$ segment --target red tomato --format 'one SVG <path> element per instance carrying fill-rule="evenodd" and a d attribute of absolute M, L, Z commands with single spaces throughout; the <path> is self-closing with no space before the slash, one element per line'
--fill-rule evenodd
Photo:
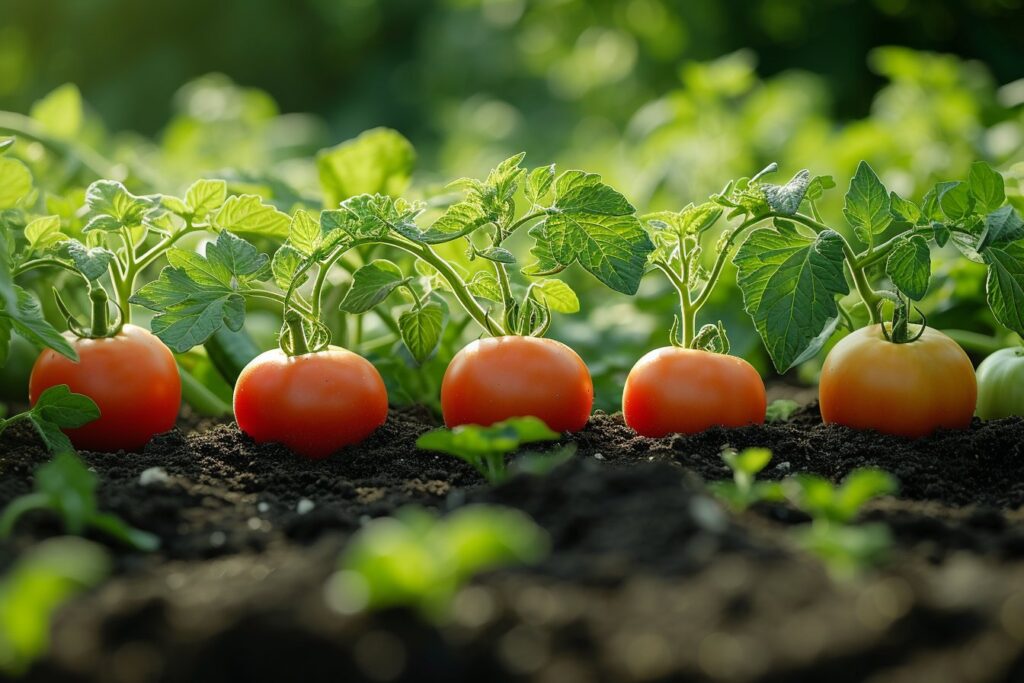
<path fill-rule="evenodd" d="M 970 425 L 975 408 L 977 387 L 973 366 L 967 355 L 950 337 L 928 327 L 921 338 L 910 343 L 894 344 L 884 338 L 879 324 L 856 330 L 837 343 L 825 360 L 819 382 L 819 402 L 823 421 L 861 429 L 872 429 L 891 434 L 913 437 L 925 436 L 939 428 L 965 428 Z"/>
<path fill-rule="evenodd" d="M 649 352 L 638 361 L 628 375 L 623 392 L 623 411 L 626 424 L 642 436 L 659 437 L 672 433 L 694 434 L 715 425 L 730 427 L 763 423 L 766 409 L 766 395 L 763 381 L 755 369 L 742 358 L 705 351 L 672 347 L 665 347 Z"/>
<path fill-rule="evenodd" d="M 361 442 L 385 422 L 388 414 L 388 396 L 383 380 L 374 366 L 364 358 L 347 350 L 333 346 L 321 351 L 290 357 L 278 348 L 255 357 L 243 370 L 236 383 L 233 400 L 235 416 L 240 429 L 257 442 L 277 442 L 304 456 L 314 459 L 324 458 L 344 446 Z"/>
<path fill-rule="evenodd" d="M 66 384 L 72 392 L 85 394 L 99 406 L 100 418 L 79 428 L 64 430 L 76 448 L 96 451 L 139 450 L 155 435 L 170 430 L 176 422 L 181 401 L 181 383 L 175 359 L 169 349 L 155 336 L 142 328 L 127 323 L 115 337 L 94 339 L 80 339 L 66 335 L 79 354 L 79 362 L 72 361 L 51 350 L 45 350 L 35 362 L 29 384 L 29 400 L 34 405 L 43 391 L 52 386 Z"/>
<path fill-rule="evenodd" d="M 441 400 L 445 424 L 450 427 L 466 424 L 490 425 L 512 417 L 534 416 L 544 421 L 552 430 L 573 432 L 582 429 L 588 421 L 593 403 L 593 386 L 588 369 L 580 357 L 568 346 L 550 339 L 521 336 L 503 336 L 478 340 L 466 346 L 452 360 L 442 381 Z"/>

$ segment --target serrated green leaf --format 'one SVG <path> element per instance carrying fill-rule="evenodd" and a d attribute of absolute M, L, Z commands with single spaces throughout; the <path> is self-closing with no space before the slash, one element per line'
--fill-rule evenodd
<path fill-rule="evenodd" d="M 239 195 L 228 198 L 212 218 L 212 226 L 217 230 L 280 237 L 288 237 L 291 220 L 289 216 L 272 206 L 263 202 L 262 198 L 256 195 Z"/>
<path fill-rule="evenodd" d="M 178 353 L 183 353 L 196 346 L 205 342 L 223 325 L 234 331 L 241 329 L 245 315 L 245 301 L 241 295 L 228 291 L 218 295 L 208 289 L 194 294 L 186 303 L 170 308 L 154 317 L 151 324 L 152 332 L 160 338 L 170 349 Z"/>
<path fill-rule="evenodd" d="M 66 338 L 51 325 L 46 320 L 38 303 L 30 293 L 19 287 L 14 286 L 15 305 L 13 309 L 7 308 L 0 313 L 8 318 L 15 332 L 37 345 L 52 349 L 64 356 L 73 360 L 78 360 L 78 355 Z"/>
<path fill-rule="evenodd" d="M 441 428 L 426 433 L 419 437 L 416 444 L 417 448 L 446 453 L 472 462 L 485 455 L 510 453 L 527 444 L 558 440 L 561 436 L 552 430 L 539 418 L 527 416 L 502 421 L 489 426 L 471 425 L 464 425 L 449 429 Z"/>
<path fill-rule="evenodd" d="M 377 259 L 361 267 L 353 274 L 352 283 L 340 305 L 341 310 L 351 313 L 363 313 L 384 301 L 394 290 L 408 281 L 400 267 L 390 261 L 382 259 Z"/>
<path fill-rule="evenodd" d="M 305 210 L 299 209 L 292 218 L 288 235 L 288 241 L 295 249 L 306 255 L 311 255 L 318 248 L 321 237 L 321 224 Z"/>
<path fill-rule="evenodd" d="M 356 238 L 377 238 L 385 235 L 392 230 L 416 241 L 426 241 L 415 222 L 416 217 L 423 211 L 420 205 L 410 203 L 401 198 L 395 199 L 386 195 L 371 195 L 365 194 L 352 197 L 342 202 L 342 216 L 337 215 L 333 212 L 323 212 L 321 221 L 329 220 Z"/>
<path fill-rule="evenodd" d="M 61 244 L 59 251 L 61 255 L 71 260 L 82 275 L 91 281 L 97 280 L 107 272 L 110 264 L 115 257 L 112 251 L 102 247 L 87 247 L 77 240 L 67 240 Z"/>
<path fill-rule="evenodd" d="M 992 245 L 1004 244 L 1018 240 L 1024 239 L 1024 222 L 1011 205 L 1006 205 L 988 214 L 984 222 L 985 229 L 978 246 L 978 251 L 982 251 Z"/>
<path fill-rule="evenodd" d="M 927 292 L 931 269 L 930 251 L 926 240 L 921 235 L 914 235 L 903 239 L 895 245 L 886 262 L 886 273 L 898 289 L 911 299 L 920 301 Z"/>
<path fill-rule="evenodd" d="M 7 157 L 0 157 L 0 210 L 17 207 L 22 200 L 32 192 L 32 176 L 28 168 L 19 160 Z"/>
<path fill-rule="evenodd" d="M 889 196 L 886 189 L 873 170 L 866 162 L 861 161 L 852 179 L 845 200 L 844 214 L 860 240 L 870 244 L 874 242 L 874 237 L 883 233 L 892 221 Z"/>
<path fill-rule="evenodd" d="M 991 245 L 981 254 L 989 267 L 986 282 L 987 300 L 992 311 L 999 323 L 1020 335 L 1024 336 L 1024 242 L 1017 241 L 1004 244 Z"/>
<path fill-rule="evenodd" d="M 529 251 L 536 261 L 522 269 L 522 273 L 529 276 L 533 276 L 551 272 L 567 265 L 558 263 L 552 252 L 550 241 L 545 230 L 545 225 L 543 222 L 531 227 L 527 234 L 535 241 Z"/>
<path fill-rule="evenodd" d="M 91 219 L 86 227 L 86 231 L 99 230 L 111 231 L 142 226 L 146 213 L 160 205 L 160 198 L 151 196 L 137 196 L 128 191 L 122 183 L 111 180 L 100 180 L 91 184 L 86 192 L 86 201 Z"/>
<path fill-rule="evenodd" d="M 71 392 L 68 385 L 56 385 L 46 389 L 39 397 L 31 412 L 35 414 L 43 420 L 62 428 L 76 428 L 100 418 L 100 410 L 93 400 L 85 395 Z"/>
<path fill-rule="evenodd" d="M 46 421 L 40 418 L 34 414 L 30 414 L 29 419 L 36 431 L 39 435 L 50 452 L 55 453 L 64 453 L 73 452 L 73 446 L 69 439 L 57 425 Z"/>
<path fill-rule="evenodd" d="M 80 91 L 73 83 L 67 83 L 57 88 L 33 104 L 30 111 L 30 116 L 47 133 L 52 136 L 63 139 L 69 139 L 74 137 L 80 132 L 83 121 L 83 105 Z"/>
<path fill-rule="evenodd" d="M 516 260 L 513 254 L 505 248 L 499 247 L 491 247 L 478 252 L 477 253 L 478 256 L 487 260 L 498 263 L 507 264 L 515 264 Z"/>
<path fill-rule="evenodd" d="M 1001 174 L 996 171 L 983 161 L 976 161 L 971 165 L 968 183 L 971 195 L 974 199 L 977 212 L 985 214 L 992 212 L 1002 206 L 1005 200 L 1004 180 Z"/>
<path fill-rule="evenodd" d="M 246 282 L 255 279 L 263 279 L 270 274 L 265 271 L 269 258 L 264 254 L 260 253 L 254 245 L 244 239 L 226 231 L 222 231 L 218 235 L 216 241 L 207 244 L 205 253 L 207 261 L 215 267 L 220 268 L 229 273 L 229 279 L 224 283 L 231 285 L 233 280 L 239 282 Z"/>
<path fill-rule="evenodd" d="M 377 128 L 363 133 L 356 138 L 329 149 L 322 150 L 317 156 L 317 167 L 326 205 L 332 207 L 337 206 L 344 200 L 360 194 L 381 194 L 397 196 L 405 190 L 415 164 L 416 154 L 411 143 L 397 131 L 385 128 Z"/>
<path fill-rule="evenodd" d="M 890 192 L 890 212 L 896 220 L 913 225 L 917 225 L 922 216 L 920 208 L 912 202 L 901 197 L 895 192 Z"/>
<path fill-rule="evenodd" d="M 399 319 L 399 327 L 402 339 L 412 356 L 418 363 L 422 363 L 432 354 L 439 344 L 444 327 L 445 319 L 445 310 L 438 302 L 431 302 L 418 309 L 413 309 L 402 314 Z"/>
<path fill-rule="evenodd" d="M 784 372 L 802 359 L 818 351 L 826 339 L 825 333 L 835 326 L 838 314 L 835 297 L 849 293 L 843 270 L 844 257 L 842 237 L 829 229 L 812 239 L 792 230 L 758 229 L 751 233 L 738 250 L 733 260 L 738 269 L 738 283 L 743 294 L 744 308 L 752 318 L 778 370 Z"/>
<path fill-rule="evenodd" d="M 474 296 L 494 301 L 501 301 L 503 297 L 499 284 L 494 274 L 487 271 L 476 272 L 467 284 L 469 290 Z"/>
<path fill-rule="evenodd" d="M 465 200 L 451 205 L 446 209 L 445 213 L 432 224 L 426 233 L 414 233 L 414 240 L 430 243 L 440 243 L 450 241 L 466 235 L 497 219 L 485 211 L 477 200 Z"/>
<path fill-rule="evenodd" d="M 185 201 L 196 221 L 203 221 L 210 213 L 219 209 L 225 202 L 227 198 L 227 183 L 223 180 L 213 180 L 201 179 L 192 184 L 186 192 Z"/>
<path fill-rule="evenodd" d="M 69 238 L 61 232 L 61 224 L 60 217 L 54 215 L 33 219 L 25 228 L 25 236 L 28 243 L 28 253 L 41 252 Z"/>
<path fill-rule="evenodd" d="M 553 312 L 571 314 L 580 311 L 580 303 L 576 294 L 568 284 L 560 280 L 552 279 L 543 279 L 534 284 L 530 290 L 532 297 L 540 303 L 544 304 Z"/>
<path fill-rule="evenodd" d="M 579 171 L 566 171 L 555 181 L 555 203 L 544 220 L 542 232 L 530 231 L 532 235 L 544 237 L 549 245 L 551 257 L 562 266 L 577 262 L 602 282 L 617 291 L 633 295 L 637 291 L 648 256 L 655 246 L 633 213 L 633 208 L 620 193 L 601 182 L 600 176 Z"/>
<path fill-rule="evenodd" d="M 525 190 L 526 197 L 532 204 L 539 204 L 546 198 L 549 193 L 555 177 L 555 165 L 552 164 L 547 166 L 535 168 L 530 172 Z"/>
<path fill-rule="evenodd" d="M 306 258 L 304 254 L 288 244 L 284 244 L 276 251 L 273 257 L 271 266 L 274 283 L 283 290 L 288 290 L 294 284 L 295 288 L 301 286 L 309 277 L 304 273 L 296 283 L 296 275 Z"/>
<path fill-rule="evenodd" d="M 940 208 L 945 217 L 952 221 L 957 221 L 964 218 L 972 213 L 974 200 L 969 187 L 966 183 L 955 182 L 946 184 L 938 199 Z"/>
<path fill-rule="evenodd" d="M 817 176 L 811 179 L 806 191 L 805 198 L 811 201 L 816 201 L 822 197 L 825 191 L 836 187 L 835 181 L 831 175 L 826 175 L 822 176 Z"/>
<path fill-rule="evenodd" d="M 796 213 L 804 199 L 810 184 L 810 173 L 806 169 L 799 171 L 786 185 L 779 185 L 767 184 L 763 186 L 765 198 L 772 211 L 784 215 L 792 215 Z"/>

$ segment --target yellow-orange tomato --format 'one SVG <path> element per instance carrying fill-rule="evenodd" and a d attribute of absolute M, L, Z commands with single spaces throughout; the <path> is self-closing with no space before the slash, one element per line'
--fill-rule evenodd
<path fill-rule="evenodd" d="M 623 411 L 626 424 L 643 436 L 660 437 L 670 433 L 697 433 L 715 425 L 730 427 L 763 423 L 766 409 L 766 395 L 763 381 L 755 369 L 742 358 L 705 351 L 672 347 L 665 347 L 651 351 L 638 361 L 628 375 L 623 392 Z"/>
<path fill-rule="evenodd" d="M 76 448 L 101 451 L 138 450 L 155 435 L 170 430 L 176 422 L 181 400 L 181 383 L 176 362 L 170 350 L 155 336 L 143 328 L 128 324 L 114 337 L 91 339 L 79 339 L 68 336 L 80 359 L 74 362 L 50 349 L 43 351 L 35 362 L 30 379 L 29 392 L 30 403 L 34 405 L 42 393 L 51 386 L 67 384 L 72 392 L 86 395 L 96 403 L 102 416 L 82 427 L 64 430 Z"/>
<path fill-rule="evenodd" d="M 584 427 L 589 418 L 593 401 L 593 385 L 588 369 L 580 357 L 568 346 L 550 339 L 519 336 L 504 336 L 477 340 L 467 345 L 452 360 L 442 381 L 441 400 L 444 419 L 448 428 L 465 424 L 489 425 L 513 417 L 534 416 L 542 420 L 554 431 L 578 431 Z"/>
<path fill-rule="evenodd" d="M 278 348 L 255 357 L 241 372 L 235 387 L 233 400 L 235 416 L 240 429 L 258 442 L 277 442 L 304 456 L 314 459 L 324 458 L 344 446 L 362 441 L 386 421 L 388 410 L 387 391 L 381 376 L 371 363 L 357 354 L 338 347 L 329 347 L 322 351 L 290 357 Z"/>
<path fill-rule="evenodd" d="M 965 428 L 969 426 L 975 409 L 977 387 L 974 369 L 966 353 L 950 337 L 928 327 L 921 338 L 912 342 L 896 344 L 885 339 L 880 325 L 873 325 L 853 332 L 836 344 L 825 360 L 819 384 L 819 400 L 822 417 L 825 422 L 909 437 L 925 436 L 940 428 Z"/>

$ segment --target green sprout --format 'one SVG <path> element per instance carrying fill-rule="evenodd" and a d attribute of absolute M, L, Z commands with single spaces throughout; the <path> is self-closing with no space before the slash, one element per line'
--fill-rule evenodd
<path fill-rule="evenodd" d="M 491 483 L 500 483 L 508 478 L 509 470 L 505 461 L 506 454 L 516 451 L 524 444 L 557 440 L 561 436 L 552 430 L 541 420 L 535 417 L 519 417 L 496 423 L 492 426 L 464 425 L 449 429 L 441 428 L 423 434 L 417 441 L 417 448 L 445 453 L 466 461 Z M 571 446 L 559 450 L 552 454 L 529 454 L 521 456 L 525 461 L 518 464 L 517 469 L 524 472 L 543 473 L 571 457 L 576 450 Z"/>
<path fill-rule="evenodd" d="M 82 591 L 99 583 L 109 573 L 110 561 L 106 551 L 100 546 L 80 538 L 64 537 L 44 541 L 32 547 L 21 556 L 0 582 L 0 671 L 13 676 L 24 673 L 32 662 L 48 651 L 52 616 L 61 605 Z"/>
<path fill-rule="evenodd" d="M 735 510 L 742 511 L 759 501 L 780 501 L 785 498 L 780 482 L 756 481 L 756 475 L 764 469 L 773 457 L 771 451 L 765 448 L 748 448 L 740 452 L 730 449 L 723 450 L 722 457 L 733 473 L 733 481 L 710 482 L 709 487 L 714 495 Z"/>
<path fill-rule="evenodd" d="M 375 519 L 362 528 L 352 539 L 342 556 L 339 570 L 327 581 L 326 594 L 330 605 L 343 613 L 398 607 L 413 607 L 429 619 L 443 620 L 459 587 L 479 573 L 504 566 L 536 563 L 547 555 L 550 543 L 546 532 L 521 511 L 496 506 L 470 505 L 441 518 L 418 507 L 404 507 L 393 517 Z"/>
<path fill-rule="evenodd" d="M 137 550 L 152 551 L 159 547 L 159 539 L 152 534 L 133 528 L 115 515 L 99 511 L 95 493 L 98 483 L 96 476 L 71 452 L 59 453 L 49 462 L 40 466 L 35 473 L 35 491 L 17 498 L 10 502 L 0 515 L 0 538 L 8 538 L 21 515 L 33 510 L 49 510 L 61 518 L 65 529 L 68 533 L 79 535 L 89 528 L 100 531 Z"/>
<path fill-rule="evenodd" d="M 767 406 L 766 413 L 766 421 L 770 423 L 788 421 L 800 406 L 797 402 L 789 399 L 778 399 L 773 401 Z"/>
<path fill-rule="evenodd" d="M 838 575 L 843 576 L 884 561 L 892 544 L 891 532 L 883 522 L 855 526 L 851 524 L 865 504 L 875 498 L 896 493 L 898 485 L 893 476 L 881 470 L 866 468 L 853 471 L 837 486 L 822 477 L 803 474 L 787 479 L 783 486 L 787 496 L 794 504 L 812 517 L 812 524 L 797 531 L 797 539 L 801 546 L 821 558 Z"/>
<path fill-rule="evenodd" d="M 100 417 L 100 410 L 91 399 L 84 395 L 71 392 L 68 385 L 56 385 L 45 390 L 30 410 L 5 419 L 0 418 L 0 433 L 13 424 L 26 420 L 31 423 L 51 452 L 73 451 L 72 445 L 62 429 L 80 427 Z"/>

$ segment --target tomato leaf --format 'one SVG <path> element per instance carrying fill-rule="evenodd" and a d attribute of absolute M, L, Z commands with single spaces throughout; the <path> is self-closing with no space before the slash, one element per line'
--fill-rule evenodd
<path fill-rule="evenodd" d="M 550 244 L 551 255 L 556 262 L 564 266 L 577 262 L 600 281 L 614 290 L 629 294 L 636 293 L 648 258 L 654 244 L 634 214 L 634 210 L 623 195 L 602 182 L 599 175 L 574 170 L 564 172 L 555 183 L 555 202 L 544 220 L 542 234 Z"/>
<path fill-rule="evenodd" d="M 784 185 L 764 184 L 763 188 L 765 199 L 772 211 L 782 215 L 792 215 L 797 212 L 808 190 L 810 183 L 810 173 L 806 169 L 798 172 L 789 182 Z"/>
<path fill-rule="evenodd" d="M 524 190 L 526 198 L 533 204 L 539 204 L 548 196 L 555 177 L 555 164 L 536 168 L 529 173 L 527 183 Z"/>
<path fill-rule="evenodd" d="M 382 302 L 396 289 L 408 281 L 398 266 L 389 260 L 377 259 L 361 267 L 353 274 L 352 283 L 340 305 L 341 310 L 351 313 L 362 313 L 367 311 Z"/>
<path fill-rule="evenodd" d="M 19 160 L 3 156 L 0 160 L 0 210 L 16 207 L 26 197 L 32 192 L 32 176 L 28 168 Z"/>
<path fill-rule="evenodd" d="M 271 262 L 271 268 L 275 284 L 283 290 L 288 290 L 294 283 L 296 287 L 301 286 L 309 277 L 304 273 L 300 276 L 296 275 L 306 260 L 306 255 L 286 242 L 275 253 Z M 298 282 L 294 281 L 299 277 Z"/>
<path fill-rule="evenodd" d="M 835 325 L 839 315 L 835 297 L 849 292 L 843 271 L 844 256 L 841 236 L 829 229 L 812 238 L 804 236 L 791 227 L 783 227 L 777 230 L 765 228 L 753 231 L 739 248 L 733 260 L 738 269 L 738 283 L 743 295 L 744 308 L 751 316 L 778 370 L 782 372 L 818 351 Z"/>
<path fill-rule="evenodd" d="M 895 246 L 887 259 L 885 269 L 887 274 L 898 289 L 912 299 L 919 300 L 923 298 L 927 291 L 931 269 L 930 250 L 926 241 L 921 235 L 915 235 L 908 238 L 901 239 Z"/>
<path fill-rule="evenodd" d="M 40 395 L 38 400 L 29 413 L 29 419 L 51 452 L 58 453 L 73 450 L 70 441 L 60 429 L 80 427 L 100 417 L 100 411 L 96 404 L 87 396 L 71 392 L 67 385 L 57 385 L 47 389 Z"/>
<path fill-rule="evenodd" d="M 383 194 L 395 196 L 404 191 L 407 186 L 415 164 L 416 154 L 412 144 L 398 132 L 387 128 L 377 128 L 362 133 L 356 138 L 319 152 L 317 156 L 317 168 L 326 206 L 335 207 L 348 198 L 361 194 Z"/>
<path fill-rule="evenodd" d="M 543 279 L 533 284 L 530 290 L 531 296 L 538 302 L 546 305 L 553 312 L 572 314 L 580 311 L 580 302 L 574 290 L 566 283 L 560 280 L 552 279 Z"/>
<path fill-rule="evenodd" d="M 442 304 L 432 301 L 423 306 L 404 312 L 399 318 L 399 329 L 404 343 L 417 363 L 421 364 L 432 354 L 439 344 L 445 323 L 446 311 Z"/>
<path fill-rule="evenodd" d="M 78 360 L 77 353 L 65 337 L 52 326 L 45 318 L 39 304 L 30 293 L 14 285 L 13 289 L 16 299 L 16 303 L 13 309 L 6 309 L 0 312 L 0 316 L 6 316 L 16 333 L 38 345 L 52 349 L 72 360 Z"/>
<path fill-rule="evenodd" d="M 114 252 L 102 247 L 88 247 L 76 240 L 67 240 L 60 245 L 59 253 L 73 262 L 80 273 L 90 281 L 95 281 L 104 275 L 108 270 L 110 264 L 115 258 Z"/>
<path fill-rule="evenodd" d="M 288 236 L 289 243 L 298 251 L 305 255 L 311 255 L 319 248 L 322 237 L 321 224 L 305 210 L 300 209 L 296 212 L 291 221 Z"/>
<path fill-rule="evenodd" d="M 999 323 L 1024 337 L 1024 242 L 1016 241 L 1003 244 L 992 244 L 981 253 L 988 266 L 986 285 L 987 299 L 990 307 Z"/>
<path fill-rule="evenodd" d="M 203 221 L 207 219 L 210 214 L 218 210 L 225 202 L 227 198 L 227 183 L 223 180 L 211 180 L 201 179 L 192 184 L 186 192 L 185 202 L 194 220 Z"/>
<path fill-rule="evenodd" d="M 1005 200 L 1004 178 L 1000 174 L 983 161 L 976 161 L 970 167 L 968 183 L 970 193 L 974 200 L 976 210 L 980 213 L 988 213 L 1000 208 Z"/>
<path fill-rule="evenodd" d="M 890 199 L 885 187 L 867 162 L 861 161 L 851 181 L 845 200 L 844 214 L 860 240 L 873 245 L 874 237 L 883 233 L 892 221 L 890 210 Z"/>
<path fill-rule="evenodd" d="M 219 231 L 227 231 L 287 238 L 291 221 L 289 216 L 270 205 L 263 202 L 262 198 L 256 195 L 240 195 L 228 198 L 212 218 L 212 227 Z"/>
<path fill-rule="evenodd" d="M 977 246 L 980 253 L 990 246 L 1004 244 L 1019 240 L 1024 238 L 1024 222 L 1011 205 L 1006 205 L 988 214 L 984 220 L 984 233 Z"/>
<path fill-rule="evenodd" d="M 158 278 L 144 286 L 131 297 L 130 302 L 157 311 L 151 326 L 153 332 L 173 350 L 180 353 L 205 342 L 223 324 L 235 332 L 242 327 L 245 315 L 245 302 L 238 290 L 254 281 L 262 280 L 269 276 L 266 255 L 260 254 L 252 244 L 226 231 L 222 231 L 215 242 L 207 243 L 205 257 L 193 252 L 173 249 L 167 255 L 169 265 L 162 270 Z"/>
<path fill-rule="evenodd" d="M 912 225 L 917 225 L 922 217 L 922 213 L 920 208 L 912 202 L 901 197 L 895 192 L 890 192 L 890 212 L 895 220 Z"/>
<path fill-rule="evenodd" d="M 86 191 L 86 203 L 88 207 L 90 219 L 84 229 L 85 233 L 96 230 L 107 231 L 115 231 L 125 228 L 135 228 L 143 225 L 146 214 L 160 206 L 160 198 L 156 196 L 137 196 L 128 191 L 122 183 L 111 180 L 100 180 L 91 184 Z"/>
<path fill-rule="evenodd" d="M 24 230 L 25 237 L 28 242 L 27 253 L 41 252 L 69 238 L 61 232 L 60 216 L 52 215 L 37 218 L 28 223 Z"/>
<path fill-rule="evenodd" d="M 955 222 L 967 217 L 973 212 L 974 199 L 967 183 L 953 182 L 940 184 L 941 188 L 938 200 L 939 206 L 944 216 L 948 219 Z"/>

